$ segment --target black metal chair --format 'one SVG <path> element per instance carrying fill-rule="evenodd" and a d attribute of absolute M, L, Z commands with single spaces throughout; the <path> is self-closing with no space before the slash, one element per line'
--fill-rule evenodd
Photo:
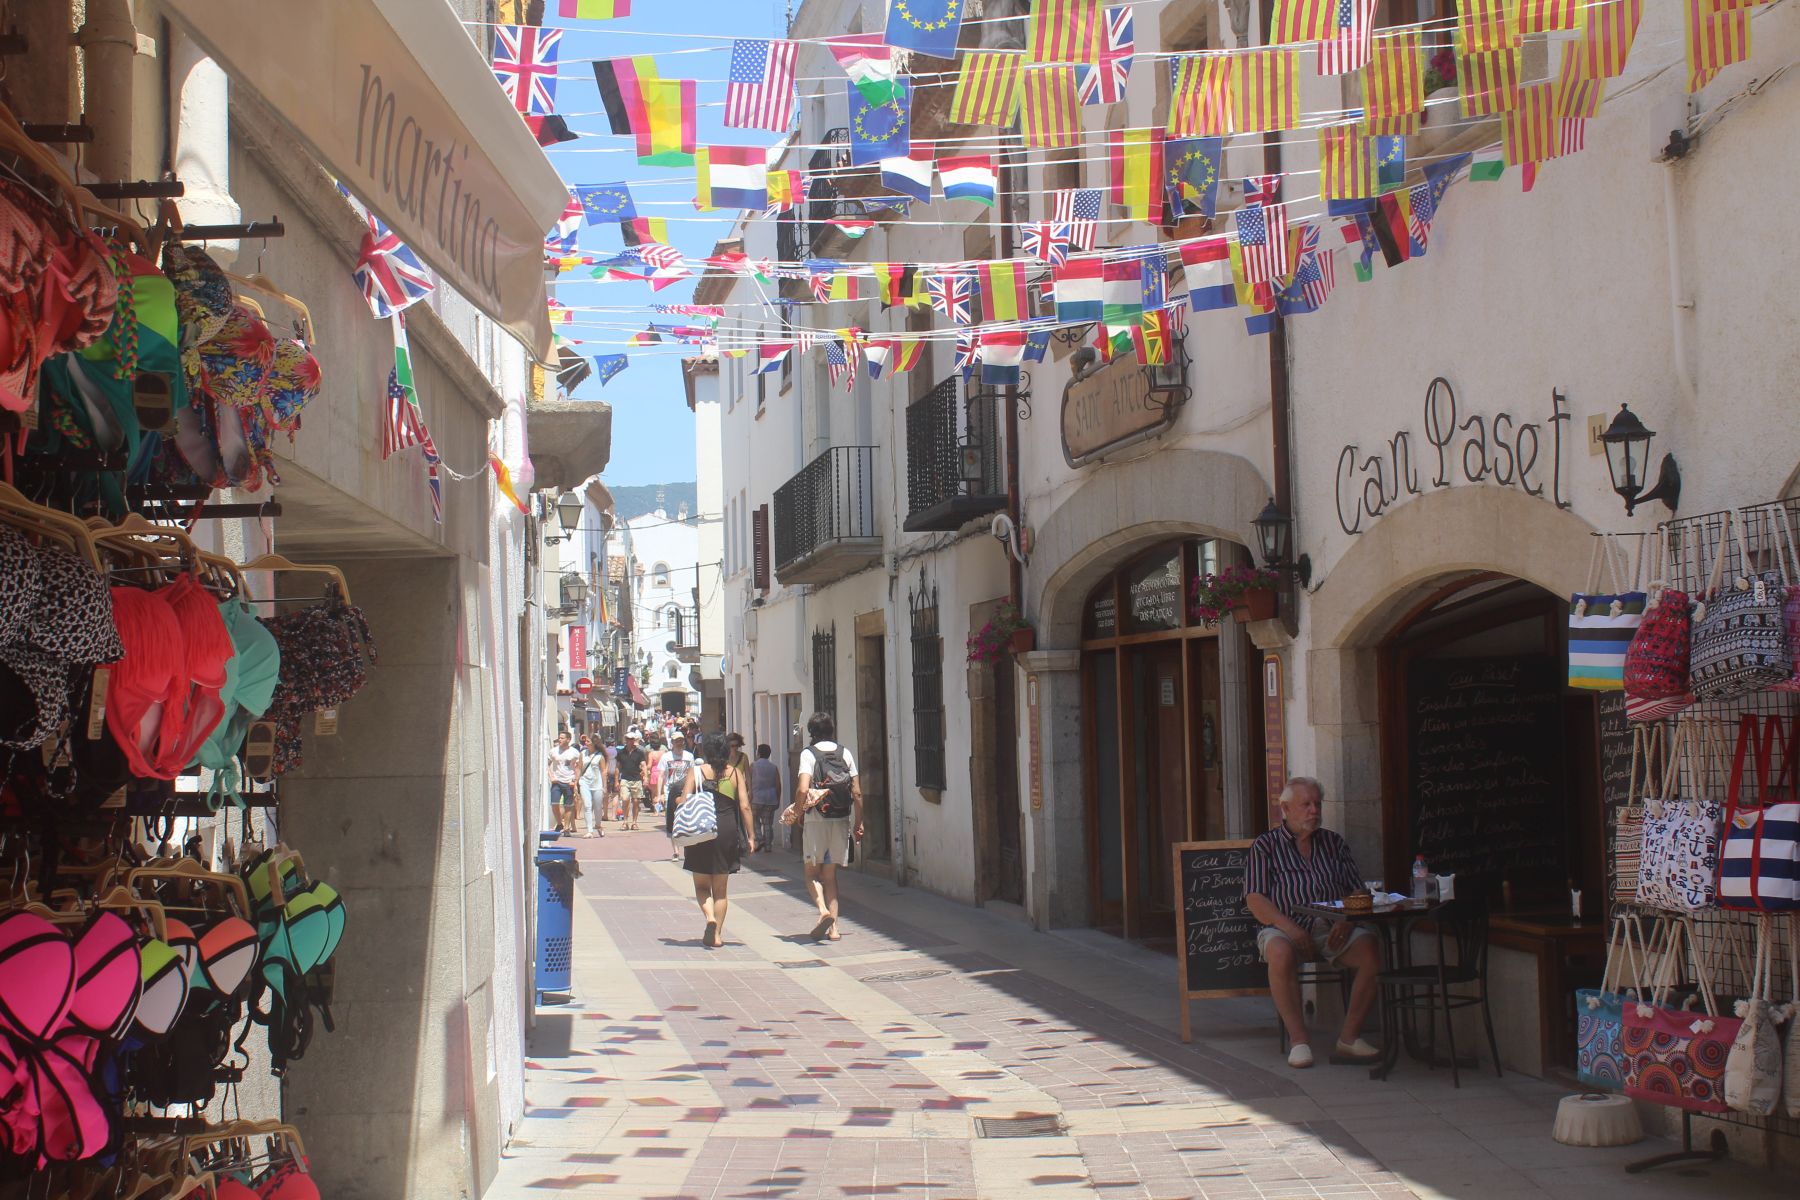
<path fill-rule="evenodd" d="M 1425 1011 L 1428 1040 L 1426 1054 L 1434 1070 L 1437 1012 L 1443 1010 L 1453 1086 L 1461 1087 L 1453 1017 L 1455 1010 L 1479 1005 L 1497 1077 L 1503 1075 L 1489 1006 L 1488 969 L 1489 914 L 1484 901 L 1460 898 L 1445 905 L 1429 918 L 1435 923 L 1437 962 L 1384 970 L 1379 977 L 1384 1005 L 1399 1013 Z M 1398 933 L 1402 958 L 1407 958 L 1409 932 L 1405 928 Z"/>

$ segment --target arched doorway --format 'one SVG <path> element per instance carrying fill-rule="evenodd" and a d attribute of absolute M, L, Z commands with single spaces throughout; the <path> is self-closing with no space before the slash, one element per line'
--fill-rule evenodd
<path fill-rule="evenodd" d="M 1241 718 L 1252 701 L 1255 673 L 1242 670 L 1248 641 L 1236 624 L 1207 625 L 1195 617 L 1188 597 L 1193 579 L 1245 559 L 1244 547 L 1224 539 L 1188 537 L 1156 543 L 1104 577 L 1087 595 L 1081 633 L 1083 740 L 1087 747 L 1085 793 L 1091 910 L 1100 929 L 1172 948 L 1176 902 L 1172 847 L 1177 842 L 1223 838 L 1233 826 L 1233 810 L 1261 811 L 1261 775 L 1242 767 L 1261 756 L 1260 727 Z M 1253 794 L 1227 800 L 1228 757 Z"/>
<path fill-rule="evenodd" d="M 1603 806 L 1599 803 L 1597 696 L 1566 686 L 1567 601 L 1530 582 L 1492 572 L 1470 572 L 1444 581 L 1400 618 L 1378 650 L 1383 757 L 1382 866 L 1389 886 L 1403 887 L 1415 855 L 1423 856 L 1434 873 L 1457 873 L 1459 895 L 1478 886 L 1511 909 L 1566 910 L 1571 887 L 1598 898 L 1603 874 Z"/>

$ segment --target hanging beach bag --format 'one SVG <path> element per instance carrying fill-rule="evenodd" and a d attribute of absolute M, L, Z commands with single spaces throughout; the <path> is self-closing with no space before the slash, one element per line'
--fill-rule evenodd
<path fill-rule="evenodd" d="M 1643 823 L 1647 805 L 1651 802 L 1659 777 L 1658 763 L 1664 761 L 1664 731 L 1660 724 L 1632 727 L 1632 752 L 1627 793 L 1629 801 L 1615 809 L 1613 835 L 1613 898 L 1615 903 L 1635 904 L 1641 870 Z"/>
<path fill-rule="evenodd" d="M 1581 1082 L 1616 1092 L 1624 1086 L 1625 1059 L 1621 1049 L 1622 1004 L 1636 999 L 1638 992 L 1635 986 L 1628 994 L 1620 981 L 1628 980 L 1636 986 L 1643 972 L 1637 915 L 1620 912 L 1614 919 L 1600 988 L 1576 990 L 1577 1031 L 1577 1071 Z"/>
<path fill-rule="evenodd" d="M 1717 891 L 1718 904 L 1725 908 L 1765 912 L 1800 910 L 1800 800 L 1796 800 L 1796 773 L 1800 768 L 1800 727 L 1790 726 L 1788 717 L 1745 715 L 1741 716 L 1724 818 Z M 1747 768 L 1755 771 L 1754 801 L 1744 788 Z"/>
<path fill-rule="evenodd" d="M 1794 669 L 1787 679 L 1771 686 L 1770 690 L 1782 692 L 1800 692 L 1800 546 L 1796 543 L 1791 516 L 1785 504 L 1769 505 L 1765 511 L 1767 519 L 1778 528 L 1781 538 L 1781 548 L 1785 550 L 1787 588 L 1782 610 L 1782 622 L 1793 657 Z"/>
<path fill-rule="evenodd" d="M 1667 756 L 1663 783 L 1658 796 L 1646 805 L 1636 903 L 1679 913 L 1714 907 L 1723 806 L 1707 794 L 1718 743 L 1717 725 L 1684 719 L 1678 725 Z"/>
<path fill-rule="evenodd" d="M 673 818 L 671 837 L 678 846 L 688 847 L 717 839 L 719 833 L 716 810 L 711 793 L 697 790 L 693 795 L 677 806 Z"/>
<path fill-rule="evenodd" d="M 1775 1027 L 1781 1017 L 1769 1001 L 1773 953 L 1772 918 L 1766 915 L 1758 917 L 1755 960 L 1751 975 L 1751 996 L 1736 1003 L 1736 1012 L 1742 1021 L 1727 1057 L 1724 1080 L 1724 1099 L 1731 1110 L 1757 1116 L 1774 1115 L 1781 1098 L 1783 1079 L 1783 1049 Z"/>
<path fill-rule="evenodd" d="M 1736 1017 L 1718 1017 L 1704 961 L 1692 951 L 1691 931 L 1686 920 L 1666 921 L 1657 985 L 1652 997 L 1624 1003 L 1620 1049 L 1626 1060 L 1625 1094 L 1632 1098 L 1702 1113 L 1728 1112 L 1723 1095 L 1725 1064 L 1741 1023 Z M 1695 972 L 1698 1007 L 1672 1007 L 1670 1003 L 1684 950 Z"/>
<path fill-rule="evenodd" d="M 1647 597 L 1642 591 L 1625 591 L 1620 585 L 1618 562 L 1623 553 L 1608 534 L 1597 535 L 1589 572 L 1588 591 L 1571 595 L 1569 629 L 1569 686 L 1588 690 L 1621 691 L 1626 650 L 1644 614 Z M 1597 593 L 1603 564 L 1615 590 L 1608 593 Z"/>
<path fill-rule="evenodd" d="M 1706 590 L 1694 613 L 1690 667 L 1691 689 L 1701 701 L 1733 698 L 1785 682 L 1794 670 L 1783 617 L 1787 588 L 1780 569 L 1756 573 L 1744 540 L 1744 517 L 1728 510 Z M 1727 583 L 1723 571 L 1728 539 L 1737 545 L 1740 569 Z"/>
<path fill-rule="evenodd" d="M 1657 532 L 1656 572 L 1659 578 L 1652 581 L 1644 614 L 1627 648 L 1623 672 L 1627 719 L 1637 721 L 1653 721 L 1671 717 L 1694 702 L 1688 690 L 1691 643 L 1691 601 L 1686 593 L 1670 585 L 1681 578 L 1673 528 L 1664 525 Z"/>

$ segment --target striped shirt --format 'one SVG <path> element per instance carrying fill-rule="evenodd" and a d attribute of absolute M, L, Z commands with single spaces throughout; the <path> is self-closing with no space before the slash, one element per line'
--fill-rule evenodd
<path fill-rule="evenodd" d="M 1313 833 L 1310 856 L 1301 855 L 1295 836 L 1284 823 L 1254 839 L 1245 873 L 1244 894 L 1261 894 L 1298 925 L 1312 933 L 1327 923 L 1321 918 L 1301 912 L 1303 904 L 1339 899 L 1364 887 L 1348 843 L 1337 833 L 1322 828 Z"/>

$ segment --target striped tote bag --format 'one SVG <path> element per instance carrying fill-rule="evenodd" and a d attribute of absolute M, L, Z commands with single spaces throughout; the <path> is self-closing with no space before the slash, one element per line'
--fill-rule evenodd
<path fill-rule="evenodd" d="M 1764 912 L 1800 910 L 1800 801 L 1795 800 L 1794 779 L 1800 760 L 1784 726 L 1787 718 L 1743 714 L 1740 723 L 1720 850 L 1717 901 L 1721 907 Z M 1756 804 L 1746 796 L 1746 770 L 1754 767 Z"/>
<path fill-rule="evenodd" d="M 1623 691 L 1626 653 L 1644 616 L 1648 598 L 1645 592 L 1619 589 L 1617 561 L 1622 552 L 1612 545 L 1608 535 L 1597 535 L 1594 559 L 1589 572 L 1589 590 L 1571 595 L 1569 614 L 1569 686 L 1600 691 Z M 1599 585 L 1602 562 L 1612 578 L 1615 591 L 1603 593 L 1592 590 Z"/>

